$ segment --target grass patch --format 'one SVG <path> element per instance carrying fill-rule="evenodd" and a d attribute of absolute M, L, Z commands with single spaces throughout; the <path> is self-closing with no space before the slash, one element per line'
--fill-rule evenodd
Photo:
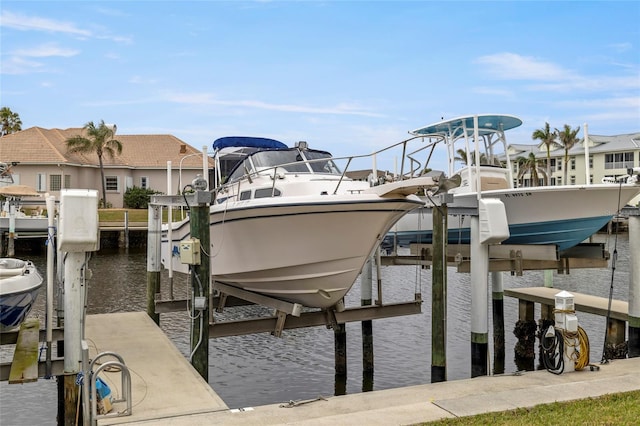
<path fill-rule="evenodd" d="M 435 422 L 425 423 L 421 425 L 522 425 L 559 425 L 563 424 L 580 425 L 637 425 L 640 421 L 640 390 L 622 393 L 609 394 L 601 397 L 565 402 L 558 402 L 550 404 L 543 404 L 530 408 L 522 408 L 503 412 L 491 413 L 451 419 L 445 419 Z"/>
<path fill-rule="evenodd" d="M 100 222 L 124 222 L 125 214 L 126 210 L 128 213 L 128 218 L 129 222 L 148 222 L 148 209 L 123 209 L 99 209 L 98 212 Z M 180 211 L 179 209 L 174 209 L 173 220 L 174 221 L 180 220 Z M 167 222 L 168 213 L 166 208 L 163 208 L 163 222 Z M 184 214 L 186 215 L 186 210 Z"/>

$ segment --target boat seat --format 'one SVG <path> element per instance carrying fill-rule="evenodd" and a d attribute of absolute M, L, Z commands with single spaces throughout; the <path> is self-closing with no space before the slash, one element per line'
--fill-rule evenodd
<path fill-rule="evenodd" d="M 494 190 L 508 189 L 509 185 L 506 179 L 498 177 L 481 177 L 481 191 Z"/>

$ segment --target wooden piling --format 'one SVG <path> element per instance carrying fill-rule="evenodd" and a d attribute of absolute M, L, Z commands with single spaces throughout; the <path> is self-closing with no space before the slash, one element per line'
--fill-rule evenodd
<path fill-rule="evenodd" d="M 373 334 L 372 327 L 372 320 L 365 320 L 361 322 L 362 338 L 363 381 L 363 392 L 372 390 L 373 380 L 372 380 L 374 369 Z M 372 277 L 373 261 L 371 256 L 363 268 L 361 279 L 361 306 L 368 306 L 372 305 Z"/>
<path fill-rule="evenodd" d="M 502 272 L 491 272 L 492 282 L 492 302 L 493 324 L 494 361 L 493 374 L 503 374 L 505 370 L 505 340 L 504 317 L 504 303 L 503 280 Z"/>
<path fill-rule="evenodd" d="M 208 382 L 209 358 L 209 307 L 208 303 L 210 287 L 210 247 L 209 204 L 203 203 L 191 207 L 190 232 L 192 237 L 200 240 L 200 264 L 193 265 L 193 270 L 191 276 L 192 294 L 196 297 L 204 298 L 204 304 L 196 309 L 195 300 L 192 300 L 191 353 L 191 364 L 200 374 L 204 380 Z"/>
<path fill-rule="evenodd" d="M 446 204 L 442 203 L 440 207 L 435 206 L 432 210 L 433 228 L 432 284 L 432 340 L 431 383 L 447 381 L 446 366 L 446 294 L 447 274 L 446 245 L 447 225 L 447 214 L 448 210 Z"/>
<path fill-rule="evenodd" d="M 148 205 L 148 228 L 147 261 L 147 313 L 158 325 L 160 321 L 159 315 L 155 311 L 155 303 L 156 299 L 160 299 L 161 279 L 161 229 L 162 207 L 158 205 Z"/>
<path fill-rule="evenodd" d="M 640 357 L 640 215 L 630 215 L 628 222 L 629 233 L 630 267 L 629 297 L 628 312 L 628 357 Z"/>
<path fill-rule="evenodd" d="M 125 210 L 124 213 L 124 246 L 125 248 L 129 248 L 129 240 L 130 242 L 129 235 L 129 215 L 127 210 Z"/>
<path fill-rule="evenodd" d="M 520 370 L 527 371 L 534 371 L 535 355 L 534 349 L 537 326 L 534 318 L 535 304 L 532 302 L 520 299 L 519 302 L 519 319 L 516 324 L 514 330 L 514 334 L 517 340 L 514 350 L 516 367 Z"/>
<path fill-rule="evenodd" d="M 346 323 L 338 323 L 334 328 L 334 339 L 335 361 L 335 375 L 336 383 L 335 396 L 347 394 L 346 393 L 347 363 L 347 344 Z"/>

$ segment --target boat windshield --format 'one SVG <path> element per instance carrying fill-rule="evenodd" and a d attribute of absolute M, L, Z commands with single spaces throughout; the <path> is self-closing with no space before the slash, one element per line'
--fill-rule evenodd
<path fill-rule="evenodd" d="M 245 174 L 254 173 L 260 170 L 271 169 L 276 167 L 283 168 L 286 172 L 295 173 L 319 173 L 341 175 L 341 171 L 331 159 L 331 154 L 327 152 L 315 150 L 299 150 L 295 148 L 283 150 L 268 150 L 256 152 L 244 159 L 233 171 L 230 176 L 229 181 L 233 181 L 242 178 Z"/>
<path fill-rule="evenodd" d="M 327 159 L 327 161 L 313 161 L 309 163 L 311 167 L 315 173 L 325 173 L 332 174 L 341 175 L 342 173 L 335 163 L 331 159 L 331 155 L 327 152 L 307 150 L 303 152 L 305 156 L 308 160 L 316 160 Z"/>

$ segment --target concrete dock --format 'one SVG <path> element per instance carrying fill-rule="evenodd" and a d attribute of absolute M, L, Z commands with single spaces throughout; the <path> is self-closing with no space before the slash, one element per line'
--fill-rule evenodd
<path fill-rule="evenodd" d="M 640 358 L 611 361 L 593 372 L 589 369 L 557 375 L 545 371 L 525 372 L 519 375 L 489 376 L 334 397 L 324 395 L 313 401 L 302 401 L 236 409 L 229 409 L 221 399 L 199 375 L 165 335 L 144 313 L 120 313 L 88 316 L 87 321 L 87 337 L 98 352 L 113 351 L 122 355 L 131 371 L 132 385 L 133 416 L 100 419 L 99 425 L 123 424 L 132 425 L 278 425 L 289 424 L 312 425 L 403 425 L 512 409 L 548 403 L 586 398 L 640 389 Z M 119 373 L 105 373 L 115 379 L 107 381 L 116 395 L 120 392 L 116 384 Z"/>

